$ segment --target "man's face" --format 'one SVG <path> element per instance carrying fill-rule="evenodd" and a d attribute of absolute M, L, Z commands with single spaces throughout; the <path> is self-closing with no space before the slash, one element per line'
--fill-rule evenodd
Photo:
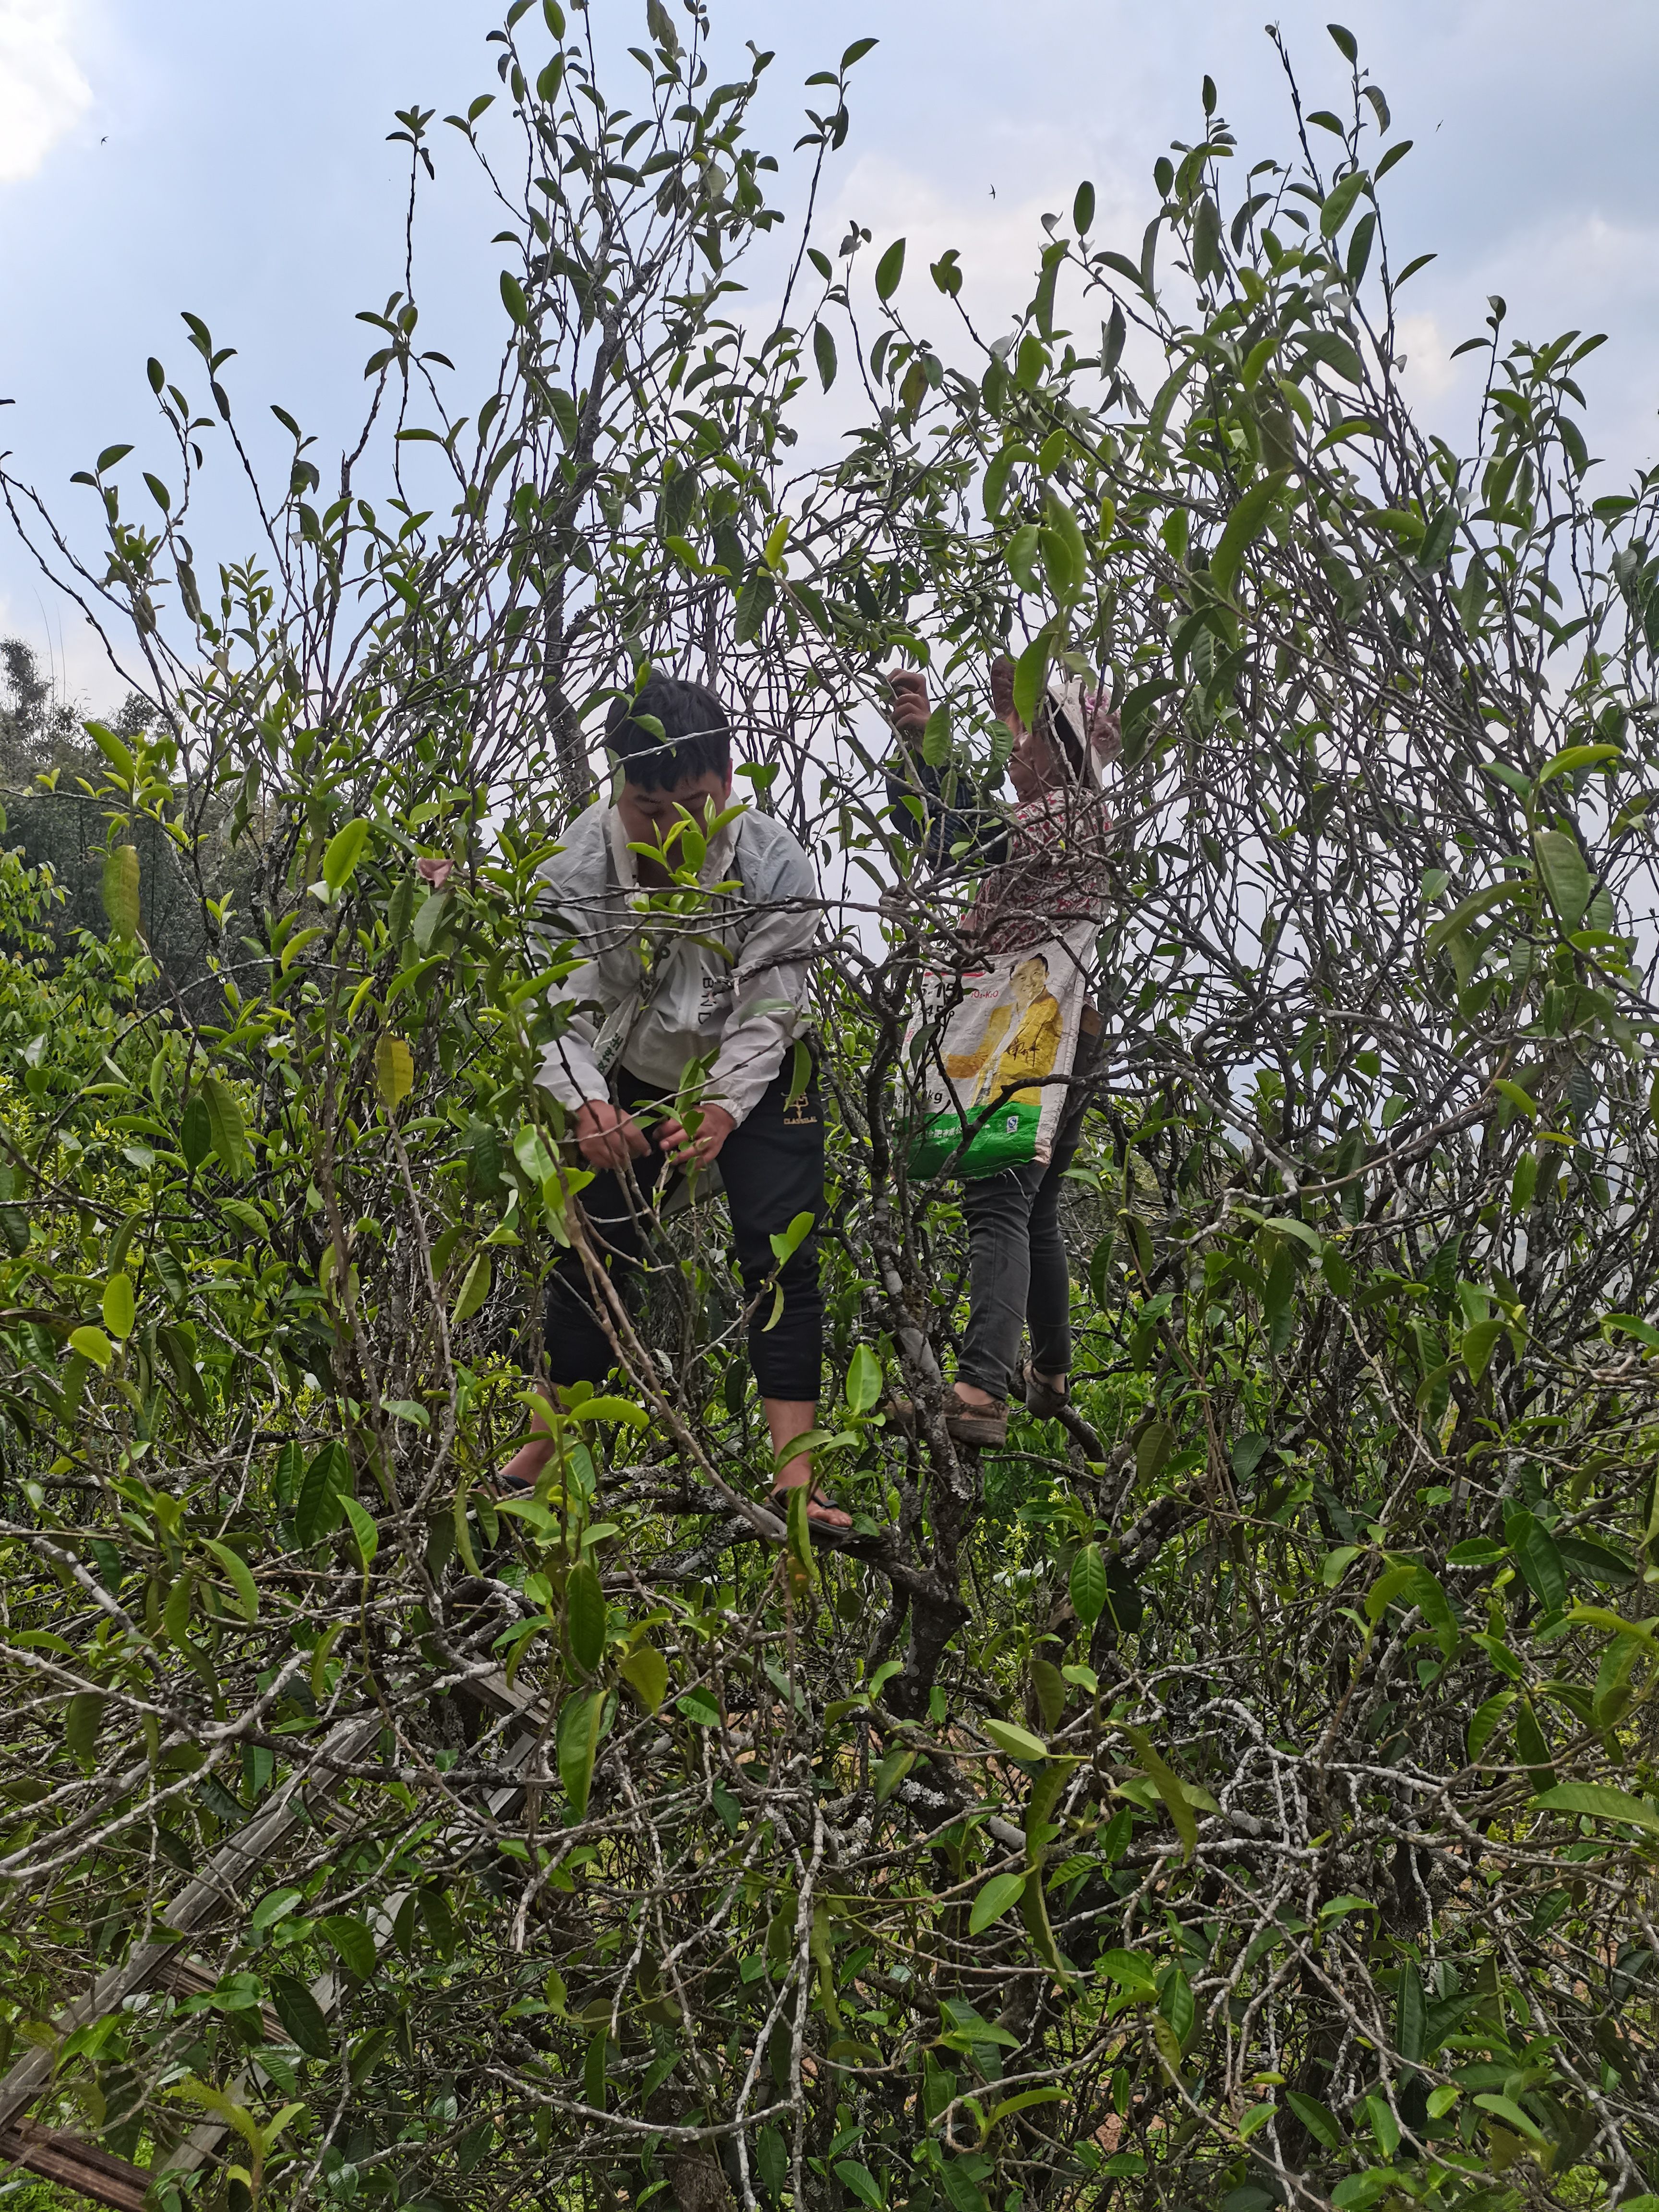
<path fill-rule="evenodd" d="M 687 813 L 702 830 L 711 816 L 721 811 L 730 800 L 733 781 L 730 772 L 709 771 L 669 787 L 649 788 L 624 781 L 616 803 L 629 842 L 661 845 L 666 832 Z"/>
<path fill-rule="evenodd" d="M 1044 992 L 1047 986 L 1047 964 L 1040 959 L 1031 959 L 1021 963 L 1014 969 L 1012 979 L 1012 992 L 1020 1011 L 1028 1010 Z"/>

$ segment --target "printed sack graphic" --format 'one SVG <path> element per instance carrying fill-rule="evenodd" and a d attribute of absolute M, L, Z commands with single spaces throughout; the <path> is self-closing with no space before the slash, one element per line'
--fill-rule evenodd
<path fill-rule="evenodd" d="M 906 1032 L 905 1060 L 921 1097 L 924 1112 L 912 1139 L 908 1169 L 916 1176 L 932 1176 L 950 1163 L 951 1173 L 971 1178 L 1032 1162 L 1047 1164 L 1068 1099 L 1066 1082 L 1074 1063 L 1097 931 L 1092 921 L 1037 945 L 994 955 L 960 975 L 934 975 L 924 988 L 922 1007 Z"/>

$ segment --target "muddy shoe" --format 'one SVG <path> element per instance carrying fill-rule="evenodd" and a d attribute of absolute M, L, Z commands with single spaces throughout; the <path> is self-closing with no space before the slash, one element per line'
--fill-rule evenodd
<path fill-rule="evenodd" d="M 1006 1405 L 976 1406 L 962 1398 L 953 1385 L 944 1399 L 942 1407 L 946 1431 L 954 1442 L 981 1449 L 1000 1447 L 1006 1442 L 1008 1416 Z M 916 1435 L 918 1428 L 915 1406 L 910 1399 L 897 1397 L 889 1400 L 886 1409 L 896 1425 L 908 1435 Z"/>
<path fill-rule="evenodd" d="M 1062 1378 L 1063 1387 L 1059 1391 L 1038 1375 L 1029 1360 L 1021 1364 L 1015 1381 L 1029 1413 L 1040 1419 L 1055 1419 L 1069 1407 L 1069 1378 Z"/>

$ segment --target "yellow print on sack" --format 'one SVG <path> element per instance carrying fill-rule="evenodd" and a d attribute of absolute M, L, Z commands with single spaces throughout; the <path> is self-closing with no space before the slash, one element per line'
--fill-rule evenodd
<path fill-rule="evenodd" d="M 973 1095 L 966 1103 L 970 1110 L 1011 1090 L 1016 1103 L 1037 1103 L 1041 1094 L 1037 1088 L 1015 1089 L 1019 1085 L 1032 1085 L 1053 1072 L 1061 1040 L 1063 1020 L 1060 1006 L 1049 988 L 1048 966 L 1045 955 L 1034 954 L 1017 963 L 1010 978 L 1013 1005 L 1000 1005 L 992 1012 L 975 1046 L 969 1051 L 944 1054 L 945 1071 L 953 1082 L 974 1081 Z"/>

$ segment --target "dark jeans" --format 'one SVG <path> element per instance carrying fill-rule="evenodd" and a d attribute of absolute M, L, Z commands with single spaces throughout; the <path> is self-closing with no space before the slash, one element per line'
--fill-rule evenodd
<path fill-rule="evenodd" d="M 957 1370 L 960 1378 L 1006 1401 L 1018 1358 L 1022 1325 L 1029 1325 L 1032 1368 L 1045 1375 L 1066 1374 L 1070 1367 L 1069 1272 L 1058 1215 L 1064 1174 L 1078 1149 L 1089 1092 L 1082 1086 L 1073 1091 L 1047 1166 L 1035 1163 L 965 1182 L 963 1203 L 969 1231 L 969 1316 Z"/>
<path fill-rule="evenodd" d="M 793 1107 L 786 1107 L 791 1063 L 786 1066 L 722 1147 L 718 1158 L 746 1298 L 753 1301 L 778 1267 L 769 1240 L 804 1211 L 821 1221 L 823 1207 L 823 1134 L 817 1076 Z M 781 1269 L 782 1310 L 769 1329 L 775 1299 L 769 1292 L 760 1300 L 749 1324 L 749 1346 L 756 1382 L 763 1395 L 805 1402 L 818 1398 L 823 1355 L 823 1303 L 816 1226 Z M 557 1386 L 601 1382 L 615 1362 L 611 1344 L 599 1320 L 583 1261 L 574 1251 L 564 1251 L 556 1264 L 546 1299 L 545 1341 L 550 1380 Z M 632 1162 L 628 1174 L 600 1170 L 579 1195 L 594 1237 L 621 1287 L 638 1270 L 654 1190 L 666 1165 L 652 1127 L 650 1153 Z M 665 1096 L 623 1070 L 614 1085 L 617 1103 L 630 1110 L 663 1103 Z"/>

